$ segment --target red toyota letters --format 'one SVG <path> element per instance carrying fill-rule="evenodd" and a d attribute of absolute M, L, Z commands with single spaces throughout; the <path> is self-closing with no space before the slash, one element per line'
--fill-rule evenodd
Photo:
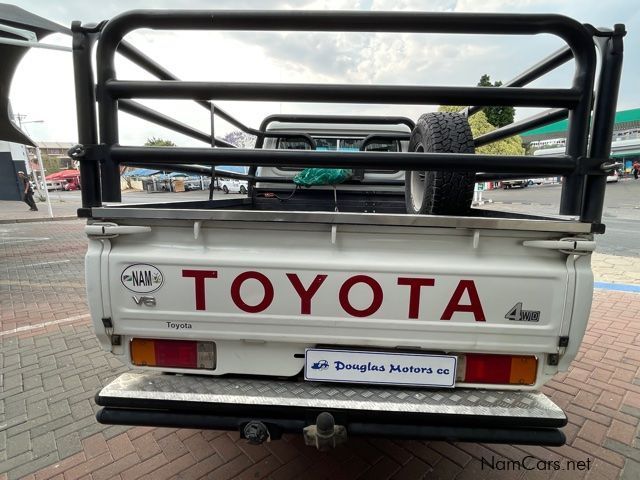
<path fill-rule="evenodd" d="M 368 317 L 376 313 L 383 303 L 384 293 L 380 284 L 371 276 L 359 274 L 347 278 L 340 287 L 338 298 L 340 305 L 346 314 L 355 317 Z M 274 298 L 274 287 L 270 279 L 262 273 L 255 271 L 246 271 L 236 276 L 231 285 L 230 292 L 231 298 L 236 307 L 247 313 L 261 313 L 270 306 Z M 486 321 L 480 298 L 473 280 L 460 280 L 440 318 L 442 320 L 451 320 L 456 312 L 472 313 L 475 321 Z M 311 315 L 313 298 L 328 277 L 326 274 L 317 274 L 308 286 L 304 285 L 297 274 L 288 272 L 286 276 L 294 290 L 300 298 L 300 315 Z M 421 288 L 435 286 L 435 279 L 419 277 L 398 277 L 397 282 L 399 286 L 409 287 L 409 301 L 407 319 L 419 319 Z M 199 270 L 185 269 L 181 271 L 183 277 L 194 279 L 196 310 L 206 310 L 206 297 L 205 280 L 218 278 L 218 272 L 214 270 Z M 264 291 L 263 299 L 255 305 L 247 304 L 240 294 L 243 283 L 248 280 L 254 280 L 260 283 Z M 357 308 L 352 305 L 349 299 L 350 290 L 357 284 L 363 284 L 369 287 L 372 293 L 371 304 L 365 308 Z M 466 292 L 470 303 L 461 303 Z"/>

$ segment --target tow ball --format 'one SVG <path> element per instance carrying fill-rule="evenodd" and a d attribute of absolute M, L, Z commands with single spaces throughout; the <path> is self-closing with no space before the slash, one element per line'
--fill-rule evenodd
<path fill-rule="evenodd" d="M 336 425 L 334 417 L 329 412 L 322 412 L 317 416 L 315 425 L 308 426 L 303 429 L 303 433 L 305 444 L 309 446 L 314 446 L 321 451 L 330 450 L 338 445 L 347 441 L 347 431 L 344 426 Z"/>

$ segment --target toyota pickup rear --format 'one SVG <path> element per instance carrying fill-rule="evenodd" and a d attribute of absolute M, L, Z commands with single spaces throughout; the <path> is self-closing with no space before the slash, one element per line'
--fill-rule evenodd
<path fill-rule="evenodd" d="M 259 421 L 273 439 L 286 431 L 304 431 L 319 413 L 326 412 L 350 433 L 559 445 L 565 440 L 558 428 L 567 423 L 563 412 L 537 390 L 574 358 L 586 327 L 593 285 L 589 256 L 594 247 L 589 224 L 549 220 L 338 213 L 168 210 L 105 207 L 93 210 L 95 219 L 85 228 L 90 241 L 86 261 L 88 293 L 94 327 L 101 344 L 134 369 L 98 393 L 101 422 L 242 429 Z"/>

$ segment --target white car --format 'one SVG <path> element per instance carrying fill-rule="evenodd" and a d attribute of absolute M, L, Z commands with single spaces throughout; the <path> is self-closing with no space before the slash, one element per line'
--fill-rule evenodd
<path fill-rule="evenodd" d="M 248 185 L 247 181 L 234 179 L 228 179 L 220 178 L 218 181 L 219 188 L 226 194 L 231 193 L 235 193 L 246 194 L 248 190 Z"/>
<path fill-rule="evenodd" d="M 606 177 L 606 182 L 610 183 L 611 182 L 618 182 L 619 180 L 619 175 L 617 170 L 613 170 L 613 171 L 611 174 Z"/>

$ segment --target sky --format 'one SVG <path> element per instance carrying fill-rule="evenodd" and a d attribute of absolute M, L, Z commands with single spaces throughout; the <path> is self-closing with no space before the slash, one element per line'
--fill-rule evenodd
<path fill-rule="evenodd" d="M 562 40 L 550 35 L 528 36 L 494 36 L 360 33 L 246 32 L 186 32 L 139 30 L 127 35 L 127 40 L 184 80 L 412 85 L 475 85 L 482 74 L 489 74 L 493 80 L 507 81 L 563 45 Z M 127 10 L 141 8 L 330 10 L 540 13 L 562 14 L 595 26 L 610 27 L 617 23 L 626 23 L 625 58 L 617 110 L 640 107 L 640 0 L 424 0 L 108 0 L 100 2 L 81 0 L 17 0 L 14 5 L 69 27 L 73 20 L 90 23 L 108 19 Z M 26 116 L 25 127 L 32 138 L 38 141 L 76 142 L 77 133 L 71 53 L 32 48 L 20 64 L 13 81 L 10 96 L 14 111 Z M 438 106 L 422 105 L 371 105 L 215 102 L 246 124 L 256 128 L 265 116 L 277 113 L 395 114 L 417 119 L 421 113 L 432 111 Z M 167 138 L 182 146 L 203 146 L 199 142 L 121 112 L 120 117 L 120 144 L 141 145 L 150 137 Z M 158 100 L 140 102 L 204 131 L 209 131 L 208 112 L 189 101 Z M 569 87 L 573 71 L 573 61 L 530 85 L 540 87 Z M 118 79 L 153 79 L 150 75 L 121 57 L 116 62 Z M 71 37 L 57 34 L 44 38 L 44 43 L 71 46 Z M 234 128 L 221 120 L 215 123 L 216 136 L 222 136 Z M 517 119 L 533 113 L 532 109 L 518 108 Z"/>

